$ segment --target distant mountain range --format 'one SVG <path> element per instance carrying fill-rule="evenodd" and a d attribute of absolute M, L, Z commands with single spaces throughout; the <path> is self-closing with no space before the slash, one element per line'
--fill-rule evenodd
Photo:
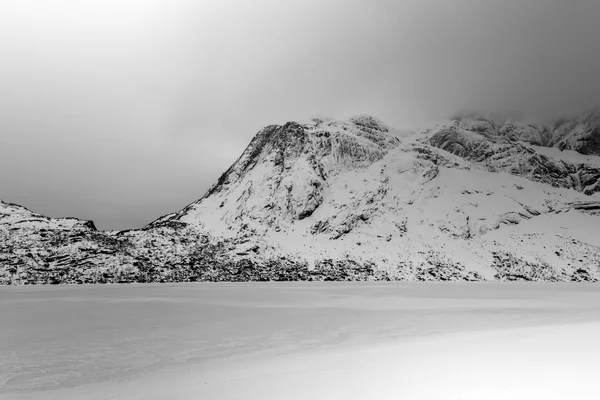
<path fill-rule="evenodd" d="M 538 122 L 516 115 L 485 113 L 465 113 L 412 130 L 393 129 L 372 116 L 362 115 L 341 121 L 315 119 L 268 126 L 257 133 L 239 159 L 219 179 L 202 198 L 179 211 L 160 218 L 140 230 L 105 232 L 96 230 L 92 222 L 69 218 L 47 218 L 14 204 L 0 203 L 0 284 L 280 280 L 473 280 L 598 281 L 600 270 L 600 108 L 575 117 Z"/>

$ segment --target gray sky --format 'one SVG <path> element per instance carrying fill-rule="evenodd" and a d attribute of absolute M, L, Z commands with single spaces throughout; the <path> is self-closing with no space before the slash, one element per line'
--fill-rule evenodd
<path fill-rule="evenodd" d="M 234 161 L 261 126 L 319 115 L 341 118 L 368 112 L 397 127 L 424 119 L 445 117 L 459 109 L 477 106 L 527 108 L 535 111 L 580 109 L 596 104 L 600 93 L 600 35 L 597 23 L 600 7 L 598 0 L 555 1 L 551 0 L 370 0 L 295 0 L 1 0 L 0 9 L 0 199 L 21 204 L 49 216 L 73 216 L 94 220 L 100 229 L 122 229 L 140 227 L 163 214 L 174 211 L 199 198 L 216 178 Z"/>

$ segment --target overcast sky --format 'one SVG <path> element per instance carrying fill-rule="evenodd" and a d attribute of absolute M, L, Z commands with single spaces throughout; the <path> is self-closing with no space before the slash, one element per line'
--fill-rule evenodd
<path fill-rule="evenodd" d="M 443 118 L 459 109 L 477 106 L 568 110 L 593 106 L 600 93 L 600 58 L 599 1 L 507 0 L 295 0 L 0 0 L 0 198 L 50 216 L 73 216 L 94 220 L 100 229 L 136 228 L 196 200 L 239 155 L 256 132 L 265 125 L 320 115 L 343 118 L 359 113 L 371 113 L 393 126 L 402 127 L 419 120 Z"/>

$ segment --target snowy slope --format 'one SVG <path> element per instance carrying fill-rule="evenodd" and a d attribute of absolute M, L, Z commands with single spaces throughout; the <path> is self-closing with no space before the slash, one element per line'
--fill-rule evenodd
<path fill-rule="evenodd" d="M 595 192 L 600 174 L 594 168 L 600 164 L 597 156 L 587 156 L 587 164 L 574 164 L 572 153 L 567 161 L 560 159 L 561 154 L 544 155 L 528 144 L 501 137 L 492 140 L 477 130 L 458 127 L 455 119 L 410 134 L 398 134 L 374 117 L 360 116 L 344 121 L 312 121 L 268 127 L 259 132 L 239 159 L 202 198 L 181 211 L 164 217 L 149 226 L 158 226 L 167 221 L 175 221 L 207 231 L 215 237 L 228 238 L 237 244 L 232 253 L 257 259 L 290 258 L 314 264 L 325 259 L 344 259 L 374 263 L 393 277 L 408 279 L 434 279 L 448 273 L 458 279 L 473 277 L 470 270 L 487 279 L 520 279 L 521 274 L 530 279 L 558 280 L 597 276 L 600 259 L 600 237 L 594 212 L 600 198 Z M 558 163 L 565 171 L 543 170 Z M 457 145 L 456 134 L 463 143 Z"/>

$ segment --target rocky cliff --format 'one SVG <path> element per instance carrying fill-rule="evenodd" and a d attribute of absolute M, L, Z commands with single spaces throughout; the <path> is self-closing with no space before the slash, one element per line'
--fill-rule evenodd
<path fill-rule="evenodd" d="M 577 116 L 565 117 L 544 120 L 539 118 L 524 117 L 515 113 L 465 113 L 456 115 L 453 119 L 457 127 L 461 129 L 478 133 L 490 140 L 503 139 L 516 140 L 533 145 L 557 148 L 561 150 L 573 150 L 581 154 L 600 156 L 600 107 Z"/>

